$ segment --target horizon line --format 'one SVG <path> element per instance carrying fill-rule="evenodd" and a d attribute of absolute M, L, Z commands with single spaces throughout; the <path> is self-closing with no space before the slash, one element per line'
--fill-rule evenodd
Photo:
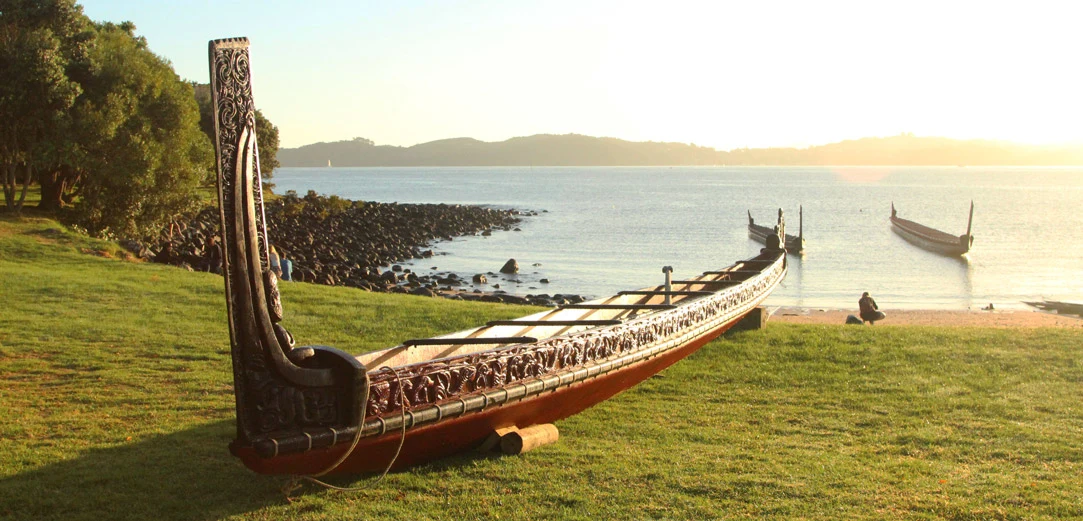
<path fill-rule="evenodd" d="M 1037 143 L 995 138 L 958 138 L 936 135 L 920 135 L 910 132 L 902 132 L 890 135 L 874 135 L 855 138 L 847 138 L 823 143 L 800 146 L 789 145 L 745 146 L 723 149 L 705 145 L 699 145 L 694 142 L 647 140 L 638 141 L 612 136 L 597 136 L 572 132 L 564 133 L 540 132 L 533 134 L 514 136 L 499 140 L 488 141 L 468 136 L 460 136 L 436 139 L 408 145 L 380 144 L 371 139 L 361 136 L 333 141 L 319 141 L 292 147 L 279 146 L 279 149 L 297 149 L 313 145 L 348 142 L 360 139 L 372 140 L 373 146 L 386 146 L 405 149 L 436 142 L 456 140 L 472 140 L 484 143 L 500 143 L 516 139 L 540 136 L 577 136 L 596 139 L 611 139 L 633 143 L 668 143 L 707 148 L 720 152 L 731 152 L 737 150 L 762 149 L 786 149 L 803 150 L 851 141 L 857 141 L 869 139 L 886 139 L 900 137 L 907 137 L 917 139 L 943 139 L 961 142 L 986 142 L 1031 147 L 1083 147 L 1083 141 L 1065 141 L 1049 143 Z"/>

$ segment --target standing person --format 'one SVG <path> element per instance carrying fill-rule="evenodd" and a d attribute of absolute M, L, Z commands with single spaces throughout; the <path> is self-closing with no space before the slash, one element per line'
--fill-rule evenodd
<path fill-rule="evenodd" d="M 288 281 L 292 281 L 292 268 L 293 264 L 291 260 L 284 257 L 285 252 L 284 251 L 280 260 L 281 276 L 282 280 Z"/>
<path fill-rule="evenodd" d="M 874 325 L 875 321 L 885 319 L 887 315 L 883 312 L 878 310 L 878 307 L 875 301 L 868 292 L 864 292 L 862 296 L 859 300 L 859 305 L 860 317 L 863 322 L 868 322 L 872 325 Z"/>
<path fill-rule="evenodd" d="M 277 278 L 281 279 L 282 275 L 282 271 L 281 266 L 280 257 L 274 245 L 269 247 L 269 265 L 270 271 L 274 273 Z"/>

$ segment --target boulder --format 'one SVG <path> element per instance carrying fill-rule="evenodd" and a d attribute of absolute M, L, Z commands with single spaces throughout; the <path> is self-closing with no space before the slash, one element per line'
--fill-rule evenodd
<path fill-rule="evenodd" d="M 506 274 L 514 274 L 519 272 L 519 266 L 516 260 L 513 258 L 507 261 L 499 271 Z"/>

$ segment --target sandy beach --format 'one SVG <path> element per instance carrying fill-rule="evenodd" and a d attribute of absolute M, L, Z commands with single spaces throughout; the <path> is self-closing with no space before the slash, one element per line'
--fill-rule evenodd
<path fill-rule="evenodd" d="M 966 327 L 1021 328 L 1057 327 L 1055 328 L 1083 328 L 1083 319 L 1070 315 L 1060 315 L 1038 311 L 1016 310 L 992 311 L 940 310 L 900 310 L 882 309 L 888 315 L 885 320 L 878 322 L 878 325 L 904 325 Z M 806 324 L 844 324 L 848 315 L 857 315 L 857 309 L 847 310 L 787 307 L 769 308 L 771 321 Z"/>

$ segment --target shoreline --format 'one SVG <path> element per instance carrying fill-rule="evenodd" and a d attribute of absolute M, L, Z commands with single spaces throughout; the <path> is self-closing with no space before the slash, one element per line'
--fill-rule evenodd
<path fill-rule="evenodd" d="M 925 326 L 948 327 L 1011 328 L 1041 328 L 1045 327 L 1075 329 L 1083 329 L 1083 319 L 1072 315 L 1062 315 L 1036 310 L 1004 310 L 982 311 L 970 310 L 904 309 L 885 309 L 886 318 L 877 324 L 881 326 Z M 786 306 L 766 306 L 770 321 L 799 324 L 843 325 L 848 315 L 857 315 L 857 309 L 842 309 L 810 308 Z"/>

